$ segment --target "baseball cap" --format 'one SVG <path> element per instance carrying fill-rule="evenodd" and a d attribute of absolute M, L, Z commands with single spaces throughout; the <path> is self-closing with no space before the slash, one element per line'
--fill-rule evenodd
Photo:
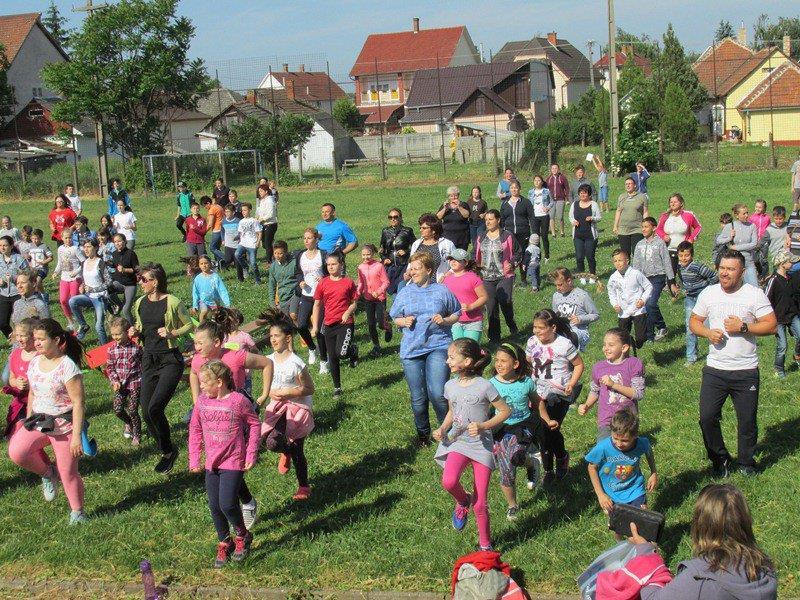
<path fill-rule="evenodd" d="M 777 266 L 786 262 L 796 263 L 796 262 L 800 261 L 800 256 L 795 255 L 786 250 L 781 250 L 774 256 L 773 261 L 773 265 Z"/>
<path fill-rule="evenodd" d="M 468 251 L 461 249 L 456 249 L 451 252 L 447 258 L 456 260 L 460 262 L 467 261 L 469 257 Z"/>

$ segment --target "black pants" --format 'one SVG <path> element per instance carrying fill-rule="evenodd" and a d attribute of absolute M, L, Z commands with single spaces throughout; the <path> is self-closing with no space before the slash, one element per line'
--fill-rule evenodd
<path fill-rule="evenodd" d="M 265 439 L 266 448 L 272 451 L 290 455 L 294 466 L 299 486 L 304 487 L 308 487 L 308 464 L 304 452 L 304 448 L 305 438 L 290 442 L 286 436 L 286 418 L 284 413 L 277 421 L 274 428 Z"/>
<path fill-rule="evenodd" d="M 738 431 L 738 463 L 743 466 L 755 467 L 754 455 L 757 439 L 757 414 L 760 379 L 759 369 L 727 371 L 704 366 L 700 394 L 700 426 L 709 459 L 717 466 L 730 457 L 725 445 L 720 425 L 722 408 L 728 396 L 732 399 L 737 419 Z"/>
<path fill-rule="evenodd" d="M 548 426 L 543 426 L 541 430 L 541 440 L 544 468 L 551 471 L 553 467 L 552 458 L 560 458 L 566 455 L 565 442 L 563 434 L 560 427 L 552 431 Z M 548 404 L 547 409 L 551 420 L 555 420 L 561 425 L 569 410 L 570 403 L 565 400 L 558 399 L 553 405 Z"/>
<path fill-rule="evenodd" d="M 112 299 L 112 301 L 118 304 L 122 304 L 121 313 L 123 317 L 129 321 L 129 323 L 134 323 L 134 320 L 132 316 L 131 309 L 136 296 L 137 286 L 135 285 L 124 285 L 117 281 L 112 281 L 109 287 Z M 124 294 L 124 303 L 120 301 L 117 294 L 122 293 Z"/>
<path fill-rule="evenodd" d="M 20 298 L 19 294 L 10 297 L 0 296 L 0 331 L 9 339 L 12 332 L 12 328 L 10 324 L 10 320 L 14 302 Z"/>
<path fill-rule="evenodd" d="M 549 259 L 550 255 L 549 236 L 549 229 L 550 217 L 549 214 L 539 217 L 534 217 L 533 224 L 533 229 L 532 233 L 538 234 L 540 239 L 540 245 L 543 257 Z M 528 245 L 526 241 L 525 248 Z"/>
<path fill-rule="evenodd" d="M 243 482 L 244 472 L 235 470 L 207 470 L 205 476 L 205 483 L 209 508 L 219 541 L 225 541 L 230 539 L 230 525 L 234 526 L 234 531 L 237 536 L 244 536 L 246 531 L 239 501 L 239 490 Z"/>
<path fill-rule="evenodd" d="M 646 341 L 647 337 L 647 313 L 644 314 L 622 318 L 618 318 L 618 326 L 629 333 L 631 332 L 631 326 L 633 326 L 634 334 L 634 350 L 642 347 Z"/>
<path fill-rule="evenodd" d="M 385 301 L 371 300 L 365 300 L 364 304 L 368 328 L 371 341 L 374 347 L 379 347 L 378 327 L 383 328 L 386 308 Z"/>
<path fill-rule="evenodd" d="M 488 333 L 490 342 L 499 343 L 500 339 L 500 322 L 499 311 L 502 310 L 503 316 L 513 336 L 518 330 L 514 317 L 512 297 L 514 277 L 510 277 L 494 281 L 490 281 L 484 280 L 484 284 L 488 297 L 485 307 L 489 322 Z"/>
<path fill-rule="evenodd" d="M 276 222 L 271 224 L 263 225 L 262 232 L 262 246 L 265 251 L 265 259 L 266 263 L 271 263 L 273 258 L 273 244 L 278 225 Z"/>
<path fill-rule="evenodd" d="M 224 247 L 224 266 L 227 268 L 234 264 L 236 268 L 237 275 L 238 281 L 244 281 L 244 270 L 240 261 L 235 259 L 235 255 L 236 249 L 234 248 Z"/>
<path fill-rule="evenodd" d="M 185 242 L 186 240 L 186 231 L 184 227 L 185 219 L 187 218 L 180 215 L 175 219 L 176 227 L 182 234 L 182 241 Z"/>
<path fill-rule="evenodd" d="M 573 240 L 576 257 L 577 272 L 581 273 L 585 272 L 585 261 L 588 261 L 589 269 L 589 274 L 596 275 L 596 259 L 595 259 L 597 243 L 597 239 L 591 237 L 586 239 L 574 236 Z"/>
<path fill-rule="evenodd" d="M 523 233 L 517 233 L 513 234 L 516 240 L 521 252 L 523 252 L 527 247 L 529 243 L 530 232 L 525 232 Z M 521 263 L 519 266 L 521 281 L 523 284 L 527 284 L 527 274 L 526 267 Z"/>
<path fill-rule="evenodd" d="M 391 264 L 385 267 L 390 284 L 387 290 L 387 295 L 391 296 L 397 294 L 398 285 L 403 279 L 403 275 L 407 267 L 407 264 Z"/>
<path fill-rule="evenodd" d="M 182 376 L 184 368 L 184 361 L 180 352 L 175 349 L 168 353 L 162 354 L 144 353 L 142 359 L 142 379 L 140 397 L 140 402 L 143 416 L 149 432 L 154 438 L 158 449 L 164 454 L 168 454 L 176 450 L 171 441 L 169 423 L 165 415 L 166 406 L 173 396 Z"/>
<path fill-rule="evenodd" d="M 674 275 L 676 279 L 679 277 L 679 273 L 678 254 L 677 250 L 668 250 L 669 255 Z"/>
<path fill-rule="evenodd" d="M 630 258 L 637 243 L 643 239 L 643 235 L 640 233 L 636 233 L 628 235 L 618 235 L 619 247 L 624 250 L 628 253 Z"/>
<path fill-rule="evenodd" d="M 357 357 L 357 348 L 354 338 L 354 324 L 340 324 L 324 326 L 324 335 L 328 358 L 328 364 L 330 372 L 335 388 L 341 388 L 340 365 L 340 359 Z"/>
<path fill-rule="evenodd" d="M 316 340 L 310 335 L 310 318 L 313 311 L 314 299 L 311 297 L 300 295 L 299 299 L 297 317 L 297 324 L 298 332 L 305 343 L 309 350 L 313 351 L 319 348 L 320 360 L 325 363 L 328 359 L 328 356 L 326 348 L 325 339 L 321 331 L 317 333 Z M 321 309 L 320 320 L 324 319 L 324 311 Z"/>

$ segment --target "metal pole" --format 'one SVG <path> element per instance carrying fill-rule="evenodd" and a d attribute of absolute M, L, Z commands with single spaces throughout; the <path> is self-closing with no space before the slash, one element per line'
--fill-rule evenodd
<path fill-rule="evenodd" d="M 717 104 L 718 106 L 717 87 L 716 60 L 715 53 L 716 39 L 712 43 L 712 64 L 713 86 L 713 94 L 714 98 L 712 108 L 712 135 L 714 140 L 716 168 L 718 171 L 720 166 L 719 155 L 719 142 L 716 130 L 716 122 L 714 118 L 714 114 Z M 725 109 L 723 104 L 722 124 L 723 124 L 722 130 L 724 133 Z"/>
<path fill-rule="evenodd" d="M 588 45 L 589 61 L 590 83 L 592 89 L 595 89 L 595 84 L 593 64 L 593 50 L 594 40 L 588 40 L 587 45 Z"/>
<path fill-rule="evenodd" d="M 72 145 L 73 163 L 72 165 L 73 183 L 76 195 L 80 193 L 79 187 L 78 176 L 77 156 L 76 139 L 73 131 L 71 137 L 72 141 Z"/>
<path fill-rule="evenodd" d="M 18 125 L 16 117 L 14 119 L 14 126 L 17 148 L 17 164 L 18 172 L 21 177 L 23 189 L 26 187 L 26 177 L 24 169 L 22 165 L 21 150 L 21 142 L 19 136 Z M 15 89 L 12 85 L 12 95 L 16 97 L 15 93 Z"/>
<path fill-rule="evenodd" d="M 382 109 L 381 104 L 379 84 L 377 62 L 377 56 L 374 60 L 374 70 L 375 74 L 376 90 L 378 101 L 378 117 L 379 123 L 380 145 L 381 174 L 384 181 L 387 179 L 384 144 L 383 132 Z"/>
<path fill-rule="evenodd" d="M 332 93 L 332 81 L 330 75 L 329 61 L 326 61 L 326 68 L 329 103 L 331 121 L 333 136 L 332 164 L 335 183 L 339 183 L 338 167 L 336 152 L 336 140 L 334 119 L 332 113 L 333 104 Z"/>
<path fill-rule="evenodd" d="M 608 8 L 609 55 L 609 85 L 610 99 L 611 121 L 611 148 L 612 154 L 616 149 L 618 136 L 620 131 L 619 118 L 619 105 L 617 87 L 616 43 L 616 27 L 614 11 L 614 0 L 607 0 Z"/>
<path fill-rule="evenodd" d="M 438 92 L 439 114 L 439 123 L 441 143 L 440 148 L 440 152 L 443 174 L 446 174 L 446 165 L 444 147 L 444 126 L 442 102 L 440 67 L 439 55 L 438 52 L 436 57 L 437 71 L 437 84 Z"/>
<path fill-rule="evenodd" d="M 269 68 L 272 111 L 273 115 L 273 121 L 274 129 L 273 133 L 274 143 L 274 177 L 277 184 L 279 173 L 278 148 L 278 139 L 277 135 L 278 123 L 278 112 L 275 104 L 274 89 L 274 81 L 272 73 L 271 64 Z M 256 104 L 258 103 L 257 93 L 255 90 L 254 93 Z"/>
<path fill-rule="evenodd" d="M 498 173 L 498 159 L 497 144 L 498 140 L 497 135 L 497 128 L 496 111 L 493 111 L 492 117 L 493 123 L 494 134 L 493 145 L 493 158 L 494 162 L 495 174 L 496 176 Z M 490 77 L 492 89 L 494 88 L 495 83 L 493 73 L 493 66 L 492 53 L 490 49 Z"/>
<path fill-rule="evenodd" d="M 770 132 L 769 139 L 771 154 L 771 161 L 773 169 L 777 168 L 777 160 L 774 139 L 774 112 L 773 101 L 772 78 L 771 56 L 770 54 L 768 67 L 769 69 L 769 82 L 768 86 L 769 91 L 770 111 Z"/>

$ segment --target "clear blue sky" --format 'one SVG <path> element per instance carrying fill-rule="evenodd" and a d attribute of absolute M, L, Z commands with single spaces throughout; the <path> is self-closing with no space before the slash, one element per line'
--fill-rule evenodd
<path fill-rule="evenodd" d="M 232 87 L 255 86 L 271 64 L 274 70 L 287 61 L 293 69 L 303 61 L 309 69 L 324 69 L 326 59 L 330 62 L 332 74 L 337 81 L 347 81 L 347 75 L 367 35 L 374 32 L 390 32 L 410 29 L 412 17 L 420 17 L 422 28 L 466 25 L 475 44 L 482 43 L 487 56 L 490 50 L 497 51 L 506 41 L 526 39 L 553 30 L 586 53 L 586 40 L 593 39 L 602 44 L 607 39 L 606 0 L 527 0 L 487 2 L 483 0 L 413 0 L 378 2 L 374 0 L 295 0 L 181 0 L 180 12 L 193 20 L 197 33 L 191 53 L 206 60 L 211 72 L 218 68 L 223 82 Z M 797 15 L 797 3 L 789 0 L 771 0 L 767 2 L 734 2 L 730 0 L 672 0 L 650 4 L 644 11 L 642 0 L 616 0 L 617 25 L 625 30 L 660 38 L 670 20 L 688 50 L 701 50 L 707 47 L 721 17 L 730 20 L 736 30 L 743 20 L 751 41 L 753 24 L 760 13 L 765 11 L 773 18 Z M 0 9 L 5 14 L 38 11 L 44 13 L 51 0 L 3 0 Z M 78 27 L 82 13 L 72 13 L 72 6 L 84 4 L 84 0 L 56 0 L 56 6 Z"/>

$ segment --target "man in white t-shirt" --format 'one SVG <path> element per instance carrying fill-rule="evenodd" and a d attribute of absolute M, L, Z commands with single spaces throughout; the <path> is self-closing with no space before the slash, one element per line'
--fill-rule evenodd
<path fill-rule="evenodd" d="M 744 475 L 755 475 L 754 455 L 757 439 L 757 416 L 759 377 L 756 337 L 775 334 L 777 321 L 769 300 L 761 289 L 743 282 L 745 258 L 737 250 L 728 250 L 722 256 L 718 271 L 719 283 L 706 287 L 699 295 L 690 319 L 690 329 L 693 334 L 709 339 L 710 344 L 707 362 L 703 372 L 700 394 L 700 425 L 705 446 L 716 477 L 727 477 L 733 462 L 723 440 L 720 423 L 722 407 L 729 395 L 732 399 L 738 422 L 738 471 Z"/>

